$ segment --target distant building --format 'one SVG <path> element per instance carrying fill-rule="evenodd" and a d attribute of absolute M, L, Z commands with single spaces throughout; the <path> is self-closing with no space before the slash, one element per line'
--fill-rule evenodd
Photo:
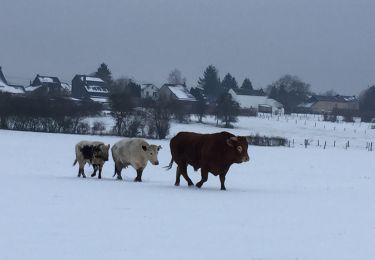
<path fill-rule="evenodd" d="M 298 110 L 301 112 L 312 113 L 330 113 L 334 110 L 342 110 L 359 111 L 359 100 L 354 96 L 342 96 L 340 95 L 330 96 L 314 95 L 305 103 L 298 106 Z"/>
<path fill-rule="evenodd" d="M 175 101 L 180 104 L 183 104 L 187 109 L 191 109 L 193 105 L 197 102 L 196 98 L 190 93 L 186 86 L 179 84 L 165 84 L 160 88 L 159 93 L 159 98 L 162 98 L 169 101 Z"/>
<path fill-rule="evenodd" d="M 160 89 L 160 91 L 159 96 L 164 98 L 167 100 L 174 100 L 186 102 L 196 102 L 196 101 L 195 97 L 191 94 L 190 93 L 186 86 L 179 84 L 164 84 Z"/>
<path fill-rule="evenodd" d="M 71 87 L 66 83 L 62 83 L 57 77 L 51 76 L 42 76 L 38 74 L 37 75 L 30 85 L 25 88 L 25 91 L 30 94 L 47 95 L 69 95 L 71 90 Z"/>
<path fill-rule="evenodd" d="M 87 99 L 104 104 L 108 104 L 109 91 L 106 83 L 100 78 L 92 76 L 82 75 L 76 75 L 72 81 L 72 97 L 80 99 Z"/>
<path fill-rule="evenodd" d="M 158 99 L 159 95 L 159 88 L 158 88 L 153 84 L 142 84 L 141 87 L 141 98 L 146 99 L 144 98 Z"/>
<path fill-rule="evenodd" d="M 263 89 L 256 90 L 254 89 L 248 89 L 236 88 L 238 89 L 233 89 L 234 92 L 238 95 L 256 96 L 266 96 L 265 91 L 264 93 Z"/>
<path fill-rule="evenodd" d="M 25 92 L 23 86 L 17 85 L 13 85 L 8 83 L 2 71 L 2 69 L 0 66 L 0 92 L 5 93 L 9 93 L 15 95 L 20 94 L 24 94 Z"/>
<path fill-rule="evenodd" d="M 254 92 L 254 90 L 249 91 L 237 90 L 230 89 L 228 92 L 236 102 L 238 102 L 242 110 L 254 110 L 254 109 L 258 112 L 277 114 L 283 114 L 284 110 L 283 105 L 277 101 L 268 97 L 264 95 L 260 95 L 261 93 L 260 91 Z M 255 93 L 259 95 L 251 95 Z"/>

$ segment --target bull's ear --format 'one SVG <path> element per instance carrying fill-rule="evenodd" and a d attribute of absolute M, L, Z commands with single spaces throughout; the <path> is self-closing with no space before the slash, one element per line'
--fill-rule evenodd
<path fill-rule="evenodd" d="M 227 145 L 231 147 L 235 146 L 234 145 L 233 142 L 231 138 L 230 138 L 226 140 Z"/>
<path fill-rule="evenodd" d="M 249 136 L 245 136 L 247 143 L 250 143 L 251 141 L 251 137 Z"/>
<path fill-rule="evenodd" d="M 158 151 L 163 148 L 162 147 L 160 144 L 157 148 Z"/>
<path fill-rule="evenodd" d="M 144 145 L 142 145 L 142 149 L 145 151 L 147 151 L 147 147 Z"/>

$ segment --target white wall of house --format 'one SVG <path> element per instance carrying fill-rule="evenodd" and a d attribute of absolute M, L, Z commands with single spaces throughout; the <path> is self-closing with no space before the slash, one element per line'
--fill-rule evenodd
<path fill-rule="evenodd" d="M 268 96 L 259 96 L 243 95 L 239 95 L 235 93 L 231 88 L 228 93 L 230 94 L 235 101 L 239 103 L 240 107 L 243 109 L 247 109 L 254 108 L 258 110 L 260 106 L 267 107 L 271 107 L 272 109 L 272 113 L 275 114 L 282 114 L 284 113 L 284 109 L 282 104 L 275 100 L 267 97 Z"/>
<path fill-rule="evenodd" d="M 157 99 L 159 95 L 158 95 L 159 90 L 156 86 L 152 85 L 147 85 L 149 86 L 144 86 L 141 90 L 141 98 L 148 98 Z"/>

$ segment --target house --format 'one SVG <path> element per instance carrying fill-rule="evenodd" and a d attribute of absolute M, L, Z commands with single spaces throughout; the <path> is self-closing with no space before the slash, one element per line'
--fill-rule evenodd
<path fill-rule="evenodd" d="M 84 75 L 77 75 L 72 79 L 72 97 L 75 98 L 89 100 L 105 104 L 108 104 L 109 91 L 107 85 L 101 78 L 92 76 Z"/>
<path fill-rule="evenodd" d="M 155 100 L 156 99 L 159 97 L 159 88 L 158 88 L 153 84 L 142 84 L 141 87 L 141 98 L 145 99 L 146 98 L 150 98 Z"/>
<path fill-rule="evenodd" d="M 268 113 L 275 114 L 282 114 L 284 113 L 284 109 L 282 104 L 275 100 L 267 97 L 268 96 L 262 95 L 251 95 L 252 91 L 245 92 L 242 90 L 236 90 L 230 89 L 228 92 L 232 97 L 235 101 L 239 103 L 241 110 L 254 110 L 254 109 L 258 112 Z M 260 92 L 256 93 L 260 94 Z"/>
<path fill-rule="evenodd" d="M 159 93 L 159 97 L 168 101 L 175 101 L 179 104 L 181 104 L 186 107 L 186 109 L 190 110 L 197 101 L 195 97 L 191 94 L 185 85 L 177 84 L 165 84 L 160 88 Z"/>
<path fill-rule="evenodd" d="M 311 113 L 330 113 L 334 110 L 359 111 L 359 103 L 358 99 L 354 96 L 345 96 L 337 95 L 333 96 L 313 95 L 307 102 L 299 105 L 298 108 L 300 112 Z"/>
<path fill-rule="evenodd" d="M 165 84 L 160 88 L 159 95 L 159 96 L 166 99 L 167 100 L 175 100 L 183 102 L 196 102 L 196 100 L 194 96 L 190 93 L 186 86 L 179 84 Z"/>
<path fill-rule="evenodd" d="M 68 84 L 60 82 L 60 81 L 57 77 L 51 76 L 44 76 L 37 74 L 35 78 L 30 84 L 30 85 L 25 88 L 26 93 L 32 94 L 45 95 L 69 95 L 71 90 L 70 86 Z"/>
<path fill-rule="evenodd" d="M 0 66 L 0 92 L 3 93 L 9 93 L 13 95 L 22 94 L 26 93 L 25 92 L 23 86 L 9 84 L 4 75 L 2 71 L 2 69 Z"/>

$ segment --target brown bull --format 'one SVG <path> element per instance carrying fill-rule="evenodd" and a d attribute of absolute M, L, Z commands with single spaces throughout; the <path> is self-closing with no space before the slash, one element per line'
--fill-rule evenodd
<path fill-rule="evenodd" d="M 240 163 L 249 161 L 249 157 L 247 152 L 248 146 L 247 138 L 242 136 L 236 136 L 227 132 L 223 132 L 211 134 L 201 134 L 190 132 L 180 132 L 170 140 L 170 147 L 172 158 L 170 163 L 167 168 L 170 169 L 175 161 L 177 165 L 176 178 L 175 186 L 179 186 L 180 182 L 180 177 L 182 174 L 189 186 L 194 185 L 187 173 L 187 166 L 190 165 L 196 170 L 201 169 L 201 180 L 195 185 L 199 188 L 207 181 L 209 172 L 216 176 L 219 175 L 221 184 L 221 190 L 225 190 L 225 178 L 230 166 L 234 163 Z"/>

